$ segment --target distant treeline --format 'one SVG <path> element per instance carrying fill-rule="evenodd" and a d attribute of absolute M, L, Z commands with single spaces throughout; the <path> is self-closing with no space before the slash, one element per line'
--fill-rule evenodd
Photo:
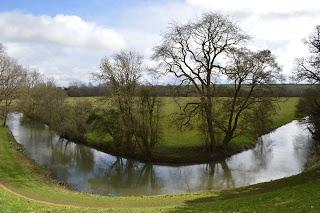
<path fill-rule="evenodd" d="M 261 95 L 266 96 L 289 97 L 300 97 L 306 95 L 310 89 L 314 88 L 314 85 L 308 84 L 275 84 L 273 85 L 264 85 L 263 87 L 273 88 L 271 90 L 269 89 Z M 82 84 L 70 86 L 65 89 L 69 97 L 88 97 L 111 96 L 111 88 L 107 85 L 103 85 Z M 156 96 L 165 97 L 178 96 L 185 97 L 189 97 L 196 96 L 193 91 L 195 91 L 189 86 L 181 86 L 177 87 L 176 85 L 139 85 L 137 89 L 137 96 L 142 89 L 148 88 L 152 88 Z M 233 84 L 217 84 L 215 90 L 215 96 L 222 97 L 230 97 L 233 93 Z"/>

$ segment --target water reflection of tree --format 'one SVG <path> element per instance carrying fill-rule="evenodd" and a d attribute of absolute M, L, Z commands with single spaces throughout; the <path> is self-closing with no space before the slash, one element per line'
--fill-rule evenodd
<path fill-rule="evenodd" d="M 207 180 L 205 181 L 200 181 L 204 184 L 203 188 L 204 187 L 207 189 L 212 189 L 212 188 L 214 184 L 214 177 L 216 169 L 217 164 L 216 162 L 212 162 L 207 164 L 206 163 L 205 168 L 203 173 L 203 177 L 204 179 L 207 178 Z"/>
<path fill-rule="evenodd" d="M 253 151 L 253 157 L 252 161 L 255 162 L 255 166 L 256 165 L 252 172 L 256 171 L 256 172 L 263 169 L 266 169 L 268 163 L 272 157 L 273 141 L 268 138 L 267 135 L 259 138 L 258 139 L 257 144 L 255 149 L 251 150 Z"/>
<path fill-rule="evenodd" d="M 149 185 L 149 193 L 159 192 L 160 191 L 160 187 L 159 182 L 152 164 L 144 164 L 142 168 L 141 169 L 137 185 L 142 186 L 143 186 L 147 184 Z"/>
<path fill-rule="evenodd" d="M 52 164 L 64 165 L 67 167 L 73 167 L 77 169 L 82 172 L 87 172 L 92 170 L 94 166 L 94 157 L 93 152 L 90 148 L 80 145 L 78 145 L 61 138 L 57 140 L 59 141 L 53 139 L 51 142 L 52 158 L 51 156 L 52 162 Z"/>
<path fill-rule="evenodd" d="M 300 134 L 295 137 L 293 143 L 293 153 L 294 159 L 296 159 L 297 164 L 298 162 L 299 169 L 303 169 L 305 165 L 308 161 L 308 156 L 310 153 L 310 149 L 311 151 L 314 144 L 311 139 L 309 134 L 303 133 L 305 134 Z M 311 152 L 312 154 L 314 153 L 312 152 Z"/>
<path fill-rule="evenodd" d="M 152 164 L 144 164 L 131 160 L 126 160 L 119 157 L 115 158 L 114 162 L 105 164 L 105 173 L 95 172 L 95 163 L 93 150 L 84 146 L 72 143 L 67 140 L 60 138 L 53 132 L 43 125 L 34 124 L 26 121 L 25 126 L 17 125 L 24 130 L 19 132 L 19 133 L 23 132 L 23 137 L 27 139 L 25 140 L 29 149 L 33 152 L 33 156 L 40 159 L 39 163 L 44 164 L 55 172 L 55 175 L 61 180 L 66 180 L 75 173 L 79 179 L 88 178 L 88 183 L 90 184 L 91 190 L 104 193 L 108 192 L 114 194 L 159 194 L 161 189 L 161 182 L 159 177 L 158 177 Z M 36 154 L 41 150 L 42 152 L 37 157 Z"/>
<path fill-rule="evenodd" d="M 220 164 L 222 168 L 224 176 L 224 178 L 227 188 L 233 188 L 235 185 L 235 183 L 233 179 L 231 171 L 228 166 L 225 160 L 223 161 L 221 161 Z"/>
<path fill-rule="evenodd" d="M 226 161 L 227 160 L 222 160 L 218 162 L 213 162 L 206 164 L 203 170 L 201 177 L 200 183 L 201 185 L 197 188 L 204 189 L 208 189 L 208 190 L 216 188 L 231 188 L 235 187 L 235 183 L 233 178 L 232 173 Z"/>
<path fill-rule="evenodd" d="M 123 159 L 117 156 L 114 162 L 106 166 L 104 176 L 99 176 L 94 178 L 90 180 L 91 186 L 93 188 L 101 186 L 109 186 L 108 189 L 109 193 L 114 194 L 125 194 L 129 195 L 144 194 L 159 194 L 161 189 L 161 183 L 160 179 L 156 174 L 153 164 L 146 164 L 140 163 L 136 161 Z"/>
<path fill-rule="evenodd" d="M 75 144 L 64 139 L 57 137 L 54 133 L 53 135 L 49 133 L 44 135 L 46 135 L 40 143 L 46 143 L 46 150 L 48 154 L 48 158 L 46 164 L 48 167 L 54 171 L 54 174 L 58 179 L 66 181 L 72 174 L 76 172 L 78 176 L 83 175 L 85 176 L 91 172 L 92 172 L 94 165 L 94 158 L 92 150 L 84 146 Z"/>
<path fill-rule="evenodd" d="M 94 163 L 94 159 L 93 152 L 90 148 L 80 145 L 75 144 L 65 139 L 58 137 L 55 132 L 49 130 L 47 126 L 24 118 L 24 117 L 20 118 L 21 126 L 26 131 L 23 131 L 24 137 L 28 137 L 27 142 L 29 147 L 35 150 L 39 150 L 39 145 L 41 148 L 46 153 L 39 153 L 49 159 L 41 159 L 47 162 L 39 162 L 42 163 L 47 163 L 51 166 L 63 165 L 67 167 L 75 166 L 77 168 L 81 171 L 89 171 L 93 169 Z"/>
<path fill-rule="evenodd" d="M 76 145 L 75 147 L 74 154 L 75 152 L 75 157 L 74 157 L 77 167 L 82 171 L 88 172 L 93 170 L 94 164 L 95 164 L 93 150 L 81 145 Z"/>

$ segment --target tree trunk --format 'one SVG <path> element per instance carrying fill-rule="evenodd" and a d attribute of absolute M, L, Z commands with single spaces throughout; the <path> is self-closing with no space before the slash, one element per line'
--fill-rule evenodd
<path fill-rule="evenodd" d="M 229 132 L 228 131 L 225 135 L 224 139 L 223 140 L 223 144 L 225 148 L 228 147 L 229 144 L 232 139 L 233 135 L 233 133 Z"/>
<path fill-rule="evenodd" d="M 212 102 L 211 97 L 207 97 L 206 100 L 205 110 L 206 114 L 207 130 L 209 138 L 209 151 L 212 152 L 213 152 L 214 148 L 216 144 L 214 129 L 213 122 L 212 104 Z"/>
<path fill-rule="evenodd" d="M 5 114 L 3 121 L 3 127 L 5 127 L 7 118 L 7 116 Z"/>
<path fill-rule="evenodd" d="M 3 127 L 5 127 L 7 119 L 8 111 L 8 102 L 9 101 L 5 100 L 5 106 L 3 118 Z"/>

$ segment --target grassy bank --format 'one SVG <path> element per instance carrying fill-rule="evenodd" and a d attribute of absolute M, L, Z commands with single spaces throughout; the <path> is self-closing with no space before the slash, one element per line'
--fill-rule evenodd
<path fill-rule="evenodd" d="M 296 176 L 272 182 L 259 184 L 247 187 L 232 190 L 203 192 L 179 195 L 130 197 L 122 197 L 102 196 L 73 192 L 56 184 L 45 175 L 39 167 L 25 157 L 20 146 L 16 145 L 13 139 L 5 128 L 0 127 L 0 212 L 114 212 L 127 212 L 131 211 L 140 212 L 181 212 L 192 211 L 197 212 L 201 211 L 226 212 L 243 211 L 272 212 L 318 212 L 320 209 L 320 167 L 315 167 L 309 171 Z"/>
<path fill-rule="evenodd" d="M 178 112 L 179 108 L 173 99 L 168 97 L 162 97 L 163 106 L 161 113 L 161 125 L 162 127 L 161 142 L 154 148 L 152 158 L 146 158 L 145 153 L 124 153 L 120 150 L 115 149 L 112 145 L 111 137 L 92 131 L 88 132 L 87 137 L 87 141 L 88 145 L 95 147 L 100 150 L 110 153 L 126 157 L 129 157 L 146 161 L 151 161 L 157 163 L 179 164 L 184 163 L 196 163 L 207 162 L 214 159 L 214 160 L 221 159 L 246 149 L 251 148 L 255 145 L 256 138 L 251 135 L 243 135 L 234 139 L 230 145 L 229 149 L 224 151 L 218 150 L 212 154 L 204 151 L 204 144 L 200 132 L 196 129 L 187 129 L 183 131 L 179 130 L 176 125 L 172 121 L 173 113 Z M 273 129 L 277 128 L 295 119 L 295 107 L 298 102 L 298 98 L 282 98 L 277 107 L 277 112 L 273 114 Z M 105 102 L 95 98 L 70 98 L 66 101 L 71 104 L 78 100 L 89 100 L 97 107 L 105 107 Z M 191 97 L 185 98 L 178 98 L 178 102 L 184 102 Z M 189 158 L 191 154 L 193 157 Z"/>

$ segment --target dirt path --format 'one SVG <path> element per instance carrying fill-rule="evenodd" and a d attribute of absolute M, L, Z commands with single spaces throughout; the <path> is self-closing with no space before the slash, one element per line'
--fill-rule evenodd
<path fill-rule="evenodd" d="M 91 207 L 86 207 L 74 205 L 66 204 L 62 204 L 54 203 L 46 201 L 39 200 L 28 197 L 17 192 L 9 188 L 1 183 L 0 184 L 0 188 L 1 188 L 6 191 L 20 198 L 26 199 L 26 200 L 42 204 L 49 205 L 53 207 L 61 207 L 78 208 L 95 209 L 99 209 L 99 207 L 95 208 Z"/>

